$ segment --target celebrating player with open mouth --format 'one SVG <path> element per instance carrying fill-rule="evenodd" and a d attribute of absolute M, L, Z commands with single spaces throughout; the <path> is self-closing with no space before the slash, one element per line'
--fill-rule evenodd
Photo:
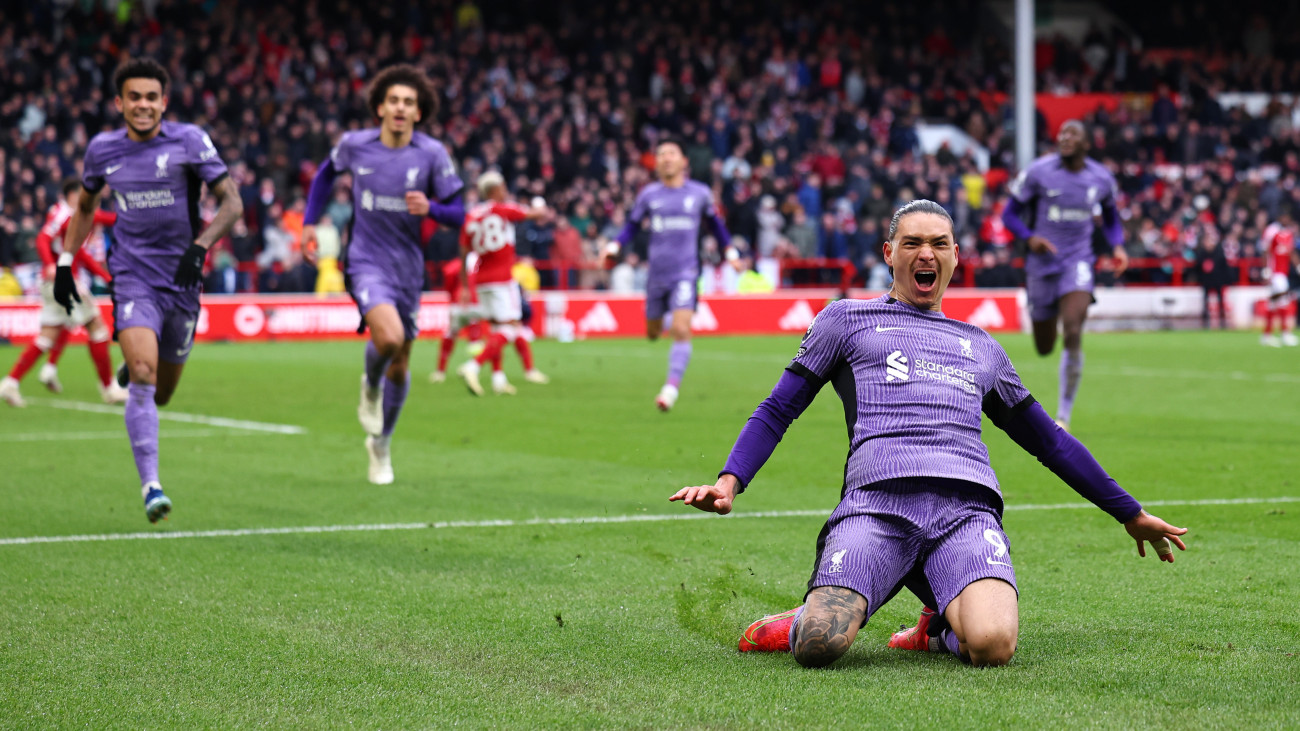
<path fill-rule="evenodd" d="M 1102 469 L 1080 442 L 1058 427 L 1024 387 L 1003 348 L 976 326 L 943 317 L 940 302 L 958 261 L 950 215 L 936 203 L 918 199 L 895 212 L 883 256 L 897 278 L 888 295 L 872 300 L 843 300 L 832 303 L 815 318 L 795 356 L 774 389 L 744 426 L 715 485 L 685 487 L 669 498 L 706 511 L 726 513 L 771 454 L 782 435 L 828 381 L 843 400 L 850 442 L 841 500 L 818 537 L 815 567 L 803 607 L 757 620 L 740 639 L 741 651 L 791 651 L 802 666 L 825 667 L 845 653 L 868 618 L 905 586 L 926 603 L 917 627 L 894 635 L 891 647 L 949 652 L 977 665 L 1003 665 L 1011 659 L 1018 638 L 1018 597 L 1008 541 L 1001 524 L 1003 500 L 981 436 L 981 412 L 1082 495 L 1123 524 L 1145 556 L 1144 540 L 1153 543 L 1162 560 L 1174 561 L 1169 541 L 1186 548 L 1179 536 L 1187 532 L 1149 514 Z"/>
<path fill-rule="evenodd" d="M 238 191 L 210 137 L 195 125 L 161 121 L 167 106 L 169 77 L 165 69 L 153 59 L 141 58 L 126 62 L 115 74 L 116 106 L 124 115 L 125 128 L 98 134 L 87 147 L 83 165 L 83 191 L 70 221 L 55 275 L 54 298 L 70 310 L 80 300 L 71 266 L 78 251 L 90 232 L 103 188 L 111 185 L 116 206 L 115 241 L 108 265 L 113 278 L 114 327 L 130 382 L 124 417 L 142 488 L 147 518 L 153 523 L 169 514 L 171 502 L 160 486 L 158 464 L 158 407 L 170 403 L 191 350 L 200 312 L 201 277 L 208 249 L 228 232 L 244 210 Z M 218 210 L 206 229 L 199 231 L 198 196 L 203 182 L 219 200 Z"/>
<path fill-rule="evenodd" d="M 410 65 L 396 65 L 378 73 L 371 85 L 367 102 L 380 123 L 379 127 L 346 133 L 312 180 L 305 216 L 304 241 L 309 240 L 329 200 L 335 175 L 350 171 L 356 212 L 352 238 L 344 258 L 344 272 L 348 289 L 372 335 L 366 346 L 358 419 L 367 435 L 365 441 L 369 458 L 369 482 L 388 485 L 394 480 L 389 442 L 410 387 L 409 358 L 418 330 L 418 314 L 425 273 L 420 234 L 421 219 L 428 214 L 440 223 L 458 228 L 464 221 L 464 208 L 458 196 L 463 186 L 445 146 L 413 128 L 434 115 L 436 99 L 427 75 Z"/>

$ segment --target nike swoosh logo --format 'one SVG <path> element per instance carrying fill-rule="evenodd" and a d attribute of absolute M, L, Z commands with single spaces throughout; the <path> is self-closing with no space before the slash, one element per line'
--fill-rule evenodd
<path fill-rule="evenodd" d="M 904 327 L 883 327 L 878 324 L 875 328 L 876 332 L 884 332 L 894 330 L 898 330 L 907 329 Z"/>
<path fill-rule="evenodd" d="M 1012 568 L 1015 568 L 1010 564 L 994 560 L 990 557 L 986 557 L 986 562 L 991 565 L 1000 565 Z"/>
<path fill-rule="evenodd" d="M 107 175 L 111 175 L 123 167 L 123 163 L 115 166 L 110 166 L 106 168 L 105 173 Z"/>
<path fill-rule="evenodd" d="M 1050 190 L 1046 193 L 1048 197 L 1057 197 L 1061 195 L 1063 191 L 1057 190 Z"/>
<path fill-rule="evenodd" d="M 374 172 L 374 168 L 368 168 L 362 167 L 357 169 L 357 174 L 360 176 L 368 175 Z"/>

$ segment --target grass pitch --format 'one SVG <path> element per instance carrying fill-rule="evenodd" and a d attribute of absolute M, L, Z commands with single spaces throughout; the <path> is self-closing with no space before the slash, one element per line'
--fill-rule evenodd
<path fill-rule="evenodd" d="M 1295 727 L 1300 724 L 1299 502 L 1199 502 L 1300 498 L 1300 351 L 1261 349 L 1249 333 L 1092 334 L 1074 430 L 1118 480 L 1161 517 L 1192 529 L 1174 566 L 1138 557 L 1123 528 L 1097 509 L 1050 507 L 1082 500 L 995 428 L 985 434 L 1010 507 L 1005 518 L 1022 592 L 1020 650 L 1008 668 L 975 671 L 950 657 L 887 650 L 888 633 L 914 620 L 920 604 L 905 591 L 875 614 L 848 655 L 827 670 L 804 671 L 788 656 L 740 655 L 735 640 L 750 620 L 798 604 L 811 566 L 816 533 L 837 499 L 846 447 L 841 407 L 830 389 L 800 418 L 730 518 L 631 520 L 696 514 L 665 499 L 680 486 L 712 481 L 745 418 L 769 390 L 797 345 L 797 337 L 700 339 L 675 412 L 661 416 L 652 404 L 666 364 L 666 345 L 631 340 L 537 345 L 538 365 L 554 379 L 548 387 L 525 384 L 511 361 L 519 396 L 472 399 L 457 382 L 427 384 L 436 345 L 417 344 L 413 389 L 393 444 L 396 485 L 372 488 L 355 415 L 361 344 L 198 345 L 169 412 L 302 427 L 302 435 L 194 421 L 162 421 L 162 479 L 176 509 L 164 525 L 147 524 L 120 415 L 67 408 L 96 402 L 88 359 L 74 346 L 63 358 L 64 395 L 51 399 L 28 377 L 29 409 L 0 411 L 0 539 L 109 534 L 196 532 L 183 538 L 0 544 L 0 727 L 184 728 L 281 727 L 953 727 Z M 1050 410 L 1055 401 L 1056 357 L 1038 359 L 1026 335 L 1002 338 L 1027 384 Z M 268 534 L 240 530 L 360 525 L 369 530 Z M 812 515 L 745 517 L 761 511 L 814 511 Z M 5 368 L 19 351 L 0 347 Z"/>

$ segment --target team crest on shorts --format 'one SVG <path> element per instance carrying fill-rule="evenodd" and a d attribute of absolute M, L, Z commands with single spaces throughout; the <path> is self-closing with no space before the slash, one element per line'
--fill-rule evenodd
<path fill-rule="evenodd" d="M 829 573 L 842 573 L 844 569 L 843 562 L 844 557 L 847 553 L 847 549 L 842 549 L 831 555 L 831 563 L 827 571 Z"/>

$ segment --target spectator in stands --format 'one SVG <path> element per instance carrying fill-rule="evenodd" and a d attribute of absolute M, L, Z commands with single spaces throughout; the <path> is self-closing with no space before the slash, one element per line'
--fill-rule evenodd
<path fill-rule="evenodd" d="M 1210 311 L 1212 294 L 1217 305 L 1219 325 L 1220 329 L 1227 329 L 1227 323 L 1224 288 L 1233 281 L 1233 273 L 1222 247 L 1220 247 L 1216 232 L 1207 231 L 1201 238 L 1197 248 L 1194 269 L 1196 277 L 1203 289 L 1202 327 L 1208 329 L 1210 325 Z"/>
<path fill-rule="evenodd" d="M 784 218 L 777 209 L 775 197 L 765 194 L 761 199 L 757 215 L 758 231 L 756 241 L 758 258 L 770 258 L 775 257 L 785 222 Z"/>
<path fill-rule="evenodd" d="M 568 217 L 562 215 L 557 217 L 553 234 L 553 243 L 551 253 L 551 258 L 559 268 L 560 287 L 574 288 L 579 280 L 579 273 L 586 261 L 585 250 L 581 234 L 572 224 Z"/>
<path fill-rule="evenodd" d="M 610 277 L 610 292 L 617 294 L 632 294 L 645 291 L 645 270 L 640 266 L 641 261 L 635 252 L 628 252 L 624 259 L 611 270 Z"/>
<path fill-rule="evenodd" d="M 791 221 L 784 230 L 783 234 L 793 247 L 795 257 L 804 259 L 816 257 L 818 247 L 818 232 L 815 226 L 809 221 L 807 213 L 802 206 L 796 206 L 793 211 Z"/>
<path fill-rule="evenodd" d="M 1010 262 L 1010 252 L 1006 247 L 995 249 L 989 249 L 980 254 L 980 266 L 975 275 L 975 283 L 977 287 L 994 288 L 1010 288 L 1019 287 L 1021 283 L 1021 278 Z"/>
<path fill-rule="evenodd" d="M 315 292 L 320 295 L 344 292 L 344 278 L 339 265 L 339 258 L 341 250 L 341 236 L 329 213 L 322 215 L 314 229 L 314 255 L 318 270 L 316 280 Z"/>

